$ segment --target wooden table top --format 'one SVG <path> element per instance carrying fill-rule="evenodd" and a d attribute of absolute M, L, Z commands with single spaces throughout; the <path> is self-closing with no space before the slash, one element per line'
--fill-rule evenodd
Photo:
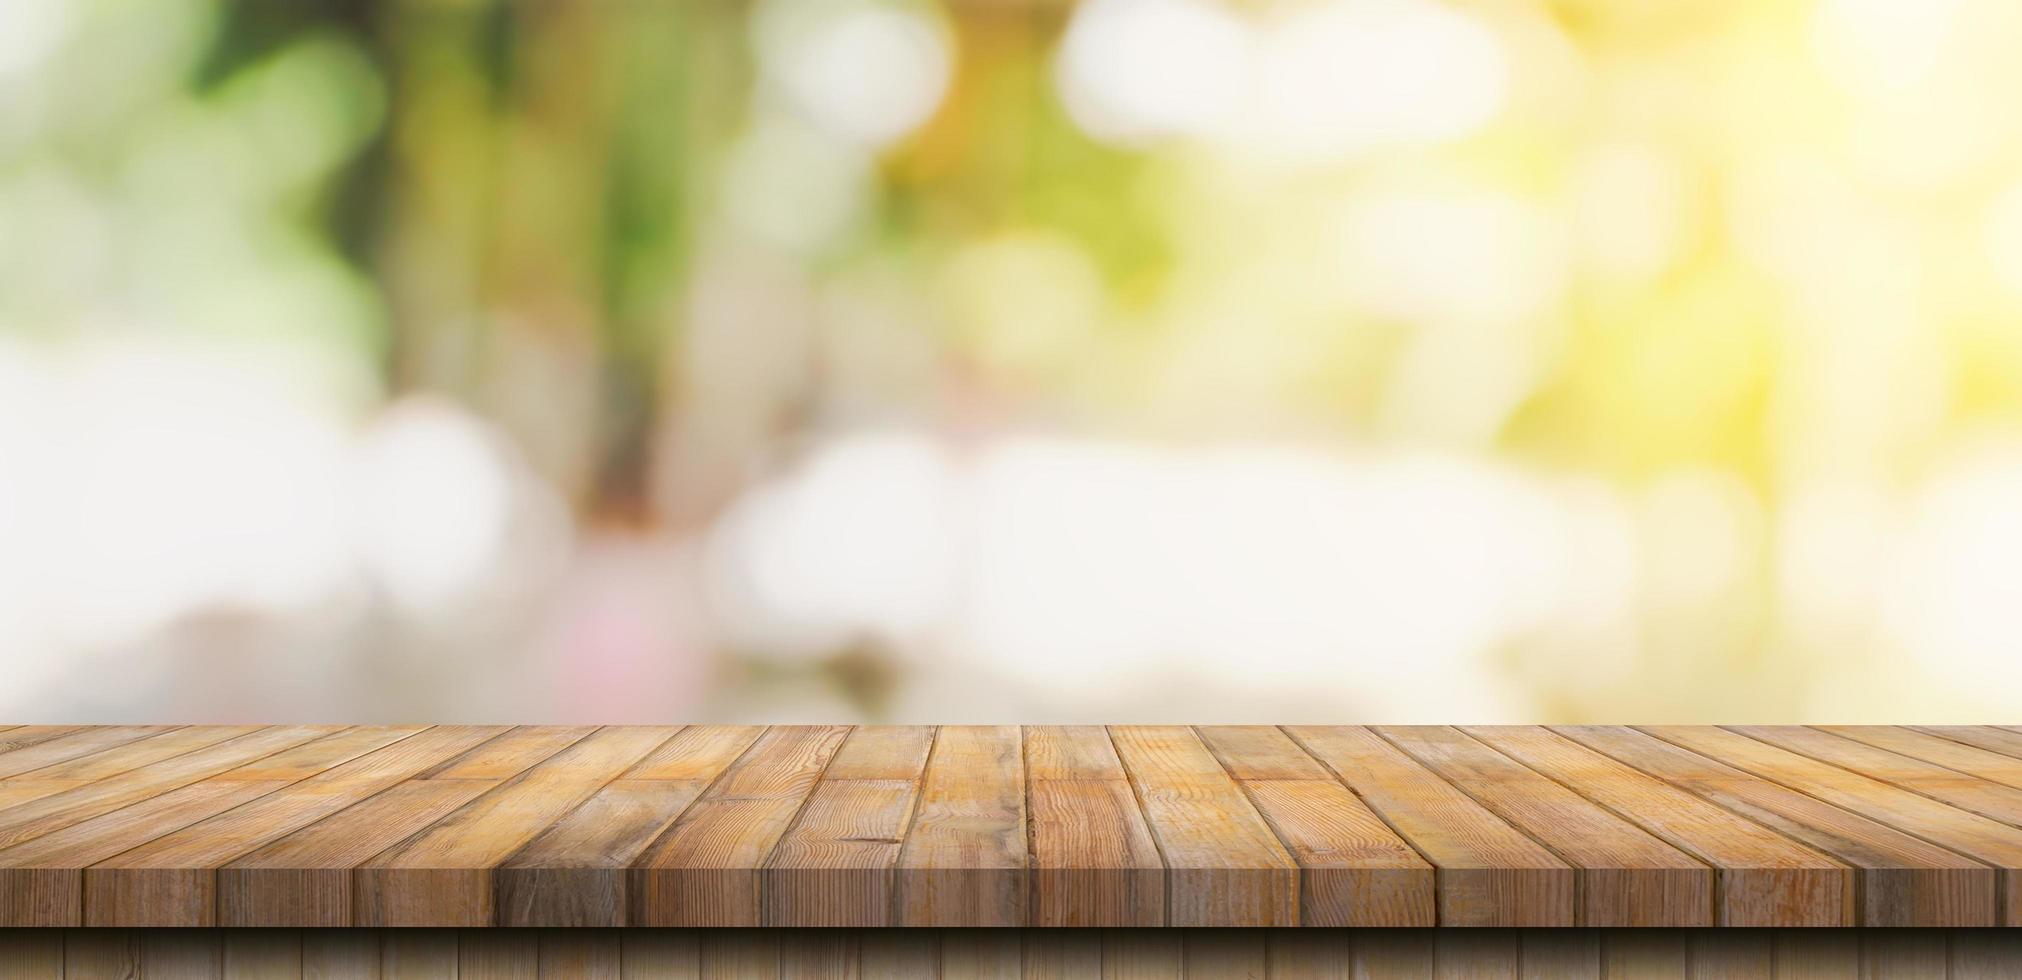
<path fill-rule="evenodd" d="M 0 926 L 756 926 L 1398 926 L 2019 925 L 2022 912 L 2022 728 L 1980 727 L 691 727 L 317 726 L 0 727 Z"/>

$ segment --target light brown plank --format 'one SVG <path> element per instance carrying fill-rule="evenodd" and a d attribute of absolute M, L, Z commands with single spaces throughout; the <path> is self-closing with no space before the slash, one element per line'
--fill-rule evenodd
<path fill-rule="evenodd" d="M 354 921 L 361 925 L 479 926 L 492 924 L 495 914 L 493 868 L 568 812 L 675 734 L 675 728 L 622 726 L 601 729 L 507 781 L 403 843 L 359 865 L 354 872 Z"/>
<path fill-rule="evenodd" d="M 1165 866 L 1107 731 L 1098 726 L 1038 726 L 1025 728 L 1029 804 L 1032 925 L 1046 927 L 1157 926 L 1165 925 Z"/>
<path fill-rule="evenodd" d="M 261 798 L 113 856 L 86 871 L 86 925 L 207 926 L 216 925 L 216 868 L 393 785 L 498 733 L 498 728 L 447 726 L 428 730 L 410 727 L 359 729 L 297 747 L 213 777 L 210 782 L 246 781 L 249 773 L 266 773 L 266 782 L 286 784 Z"/>
<path fill-rule="evenodd" d="M 861 727 L 853 730 L 826 768 L 795 821 L 769 855 L 762 883 L 765 922 L 770 925 L 802 927 L 836 926 L 870 927 L 893 925 L 895 896 L 894 870 L 910 821 L 934 733 L 931 728 Z"/>
<path fill-rule="evenodd" d="M 2022 734 L 2008 729 L 1989 726 L 1911 726 L 1915 731 L 1945 738 L 1991 752 L 2016 758 L 2022 758 Z"/>
<path fill-rule="evenodd" d="M 1856 924 L 1856 887 L 1851 867 L 1656 778 L 1542 728 L 1531 726 L 1472 726 L 1464 729 L 1469 734 L 1703 861 L 1719 868 L 1718 924 L 1737 926 L 1827 926 Z"/>
<path fill-rule="evenodd" d="M 1439 924 L 1489 926 L 1564 926 L 1576 923 L 1575 871 L 1543 847 L 1429 771 L 1424 766 L 1365 728 L 1300 726 L 1285 731 L 1352 788 L 1374 812 L 1438 868 Z"/>
<path fill-rule="evenodd" d="M 498 785 L 494 780 L 433 780 L 404 782 L 232 861 L 217 871 L 218 921 L 223 926 L 264 927 L 343 927 L 353 923 L 354 867 L 425 829 Z"/>
<path fill-rule="evenodd" d="M 2022 924 L 2022 852 L 2022 830 L 1939 802 L 1883 782 L 1727 730 L 1707 727 L 1653 726 L 1640 730 L 1827 802 L 1853 810 L 1909 834 L 1997 868 L 1999 872 L 2006 926 Z"/>
<path fill-rule="evenodd" d="M 341 729 L 336 726 L 284 726 L 253 731 L 134 770 L 123 772 L 58 793 L 0 811 L 0 847 L 12 846 L 154 796 L 161 795 L 298 744 L 321 738 Z"/>
<path fill-rule="evenodd" d="M 687 726 L 617 780 L 606 786 L 501 864 L 496 874 L 500 926 L 620 926 L 628 923 L 630 864 L 659 836 L 754 742 L 763 729 L 746 727 Z"/>
<path fill-rule="evenodd" d="M 1939 735 L 1900 726 L 1815 726 L 1821 731 L 1867 744 L 2006 786 L 2022 788 L 2022 759 L 1976 747 Z"/>
<path fill-rule="evenodd" d="M 1367 806 L 1279 729 L 1267 726 L 1210 726 L 1197 729 L 1301 868 L 1300 884 L 1301 924 L 1311 926 L 1397 927 L 1434 925 L 1436 921 L 1435 870 L 1379 819 Z"/>
<path fill-rule="evenodd" d="M 762 878 L 764 917 L 769 925 L 803 927 L 826 926 L 884 926 L 892 924 L 893 897 L 892 874 L 918 787 L 911 781 L 883 779 L 822 780 L 814 789 L 796 822 L 774 848 Z"/>
<path fill-rule="evenodd" d="M 1167 867 L 1169 926 L 1289 926 L 1299 924 L 1298 865 L 1228 774 L 1192 729 L 1182 726 L 1121 726 L 1111 729 L 1113 741 L 1129 775 Z"/>
<path fill-rule="evenodd" d="M 0 761 L 4 761 L 9 753 L 76 732 L 83 726 L 72 725 L 29 725 L 11 727 L 0 733 Z"/>
<path fill-rule="evenodd" d="M 511 729 L 453 759 L 416 777 L 426 779 L 481 780 L 506 780 L 530 769 L 597 731 L 597 726 L 521 726 Z"/>
<path fill-rule="evenodd" d="M 40 780 L 69 780 L 92 781 L 138 769 L 206 747 L 260 731 L 261 726 L 188 726 L 164 731 L 21 774 L 25 778 Z M 323 734 L 336 733 L 338 728 L 323 728 Z"/>
<path fill-rule="evenodd" d="M 1789 726 L 1729 726 L 1729 730 L 1869 777 L 2013 826 L 2022 823 L 2022 790 L 1989 781 L 1940 765 L 1861 741 L 1814 729 Z"/>
<path fill-rule="evenodd" d="M 1027 836 L 1022 734 L 1018 727 L 945 726 L 940 729 L 923 777 L 919 798 L 900 853 L 895 878 L 896 924 L 907 926 L 996 927 L 1025 925 L 1028 908 L 1027 879 Z"/>
<path fill-rule="evenodd" d="M 1187 946 L 1187 977 L 1246 976 L 1269 977 L 1273 980 L 1332 980 L 1353 975 L 1355 967 L 1352 933 L 1333 930 L 1303 929 L 1279 930 L 1189 930 Z M 1216 961 L 1203 963 L 1197 954 L 1200 945 L 1193 937 L 1204 934 L 1210 936 L 1231 936 L 1250 940 L 1237 946 L 1237 953 L 1250 944 L 1258 945 L 1261 963 L 1242 957 L 1232 964 Z"/>
<path fill-rule="evenodd" d="M 1775 975 L 1775 956 L 1774 933 L 1768 930 L 1721 929 L 1695 931 L 1688 940 L 1691 966 L 1690 976 L 1695 980 L 1771 980 Z"/>
<path fill-rule="evenodd" d="M 1520 975 L 1523 932 L 1504 929 L 1442 929 L 1435 932 L 1433 938 L 1435 969 L 1432 975 L 1440 980 L 1516 980 Z"/>
<path fill-rule="evenodd" d="M 621 780 L 608 784 L 533 841 L 501 863 L 497 871 L 498 924 L 508 926 L 623 926 L 627 920 L 629 864 L 701 794 L 707 783 L 697 780 Z"/>
<path fill-rule="evenodd" d="M 96 753 L 147 737 L 174 730 L 174 726 L 93 726 L 61 733 L 45 739 L 36 739 L 0 753 L 0 779 L 11 778 L 74 759 Z"/>
<path fill-rule="evenodd" d="M 1860 922 L 1867 926 L 1991 924 L 1996 923 L 1996 873 L 1985 865 L 1849 811 L 1630 728 L 1618 726 L 1554 726 L 1556 732 L 1855 867 L 1861 880 Z"/>
<path fill-rule="evenodd" d="M 761 890 L 762 867 L 849 732 L 845 726 L 781 726 L 770 729 L 636 861 L 630 884 L 631 922 L 636 925 L 675 926 L 758 925 L 762 919 Z"/>
<path fill-rule="evenodd" d="M 1713 869 L 1589 800 L 1456 729 L 1443 726 L 1383 726 L 1376 732 L 1578 869 L 1581 904 L 1578 917 L 1581 925 L 1689 927 L 1713 925 Z"/>

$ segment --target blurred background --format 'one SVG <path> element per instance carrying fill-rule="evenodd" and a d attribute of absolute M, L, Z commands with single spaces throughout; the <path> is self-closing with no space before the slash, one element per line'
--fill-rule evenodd
<path fill-rule="evenodd" d="M 2022 713 L 2022 58 L 2022 5 L 2002 0 L 8 0 L 0 5 L 0 712 L 10 721 L 1987 721 Z"/>

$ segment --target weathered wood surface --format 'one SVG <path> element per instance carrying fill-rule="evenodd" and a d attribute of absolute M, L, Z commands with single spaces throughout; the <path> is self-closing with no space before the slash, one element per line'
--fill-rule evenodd
<path fill-rule="evenodd" d="M 456 978 L 463 980 L 783 980 L 838 978 L 1093 980 L 1460 980 L 1464 978 L 1754 980 L 1875 977 L 1891 980 L 1994 980 L 2022 975 L 2022 930 L 1694 929 L 936 929 L 664 929 L 638 927 L 622 929 L 0 929 L 0 977 L 9 980 L 97 980 L 108 977 L 169 977 L 178 980 L 288 980 L 316 978 Z"/>
<path fill-rule="evenodd" d="M 0 726 L 0 927 L 647 927 L 1918 926 L 2022 925 L 2022 731 L 1990 727 L 1869 727 L 791 726 L 538 727 L 418 726 Z"/>

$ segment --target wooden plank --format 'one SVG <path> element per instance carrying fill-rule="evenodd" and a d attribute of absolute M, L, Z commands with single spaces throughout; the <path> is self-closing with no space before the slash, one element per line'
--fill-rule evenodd
<path fill-rule="evenodd" d="M 1378 978 L 1422 978 L 1434 976 L 1437 968 L 1437 957 L 1433 937 L 1440 933 L 1437 929 L 1402 929 L 1357 930 L 1353 944 L 1354 976 L 1358 980 L 1374 980 Z"/>
<path fill-rule="evenodd" d="M 219 935 L 215 930 L 193 929 L 149 929 L 142 936 L 141 977 L 215 978 L 223 976 L 222 949 Z"/>
<path fill-rule="evenodd" d="M 1497 929 L 1442 929 L 1434 933 L 1433 943 L 1435 955 L 1433 976 L 1441 980 L 1517 980 L 1520 974 L 1522 933 L 1515 930 Z"/>
<path fill-rule="evenodd" d="M 273 753 L 342 730 L 336 726 L 283 726 L 253 731 L 134 770 L 119 773 L 74 788 L 0 811 L 0 847 L 9 847 L 70 826 L 133 803 L 166 793 Z"/>
<path fill-rule="evenodd" d="M 1874 746 L 2006 786 L 2022 788 L 2022 759 L 1977 747 L 1937 734 L 1899 726 L 1857 726 L 1815 726 L 1821 731 Z"/>
<path fill-rule="evenodd" d="M 1030 824 L 1031 924 L 1044 927 L 1155 926 L 1165 925 L 1165 866 L 1107 731 L 1098 726 L 1025 728 Z"/>
<path fill-rule="evenodd" d="M 543 929 L 538 932 L 539 960 L 539 976 L 577 980 L 620 980 L 622 971 L 622 950 L 618 930 L 594 928 L 579 929 Z"/>
<path fill-rule="evenodd" d="M 1582 925 L 1691 927 L 1713 925 L 1714 875 L 1711 868 L 1589 800 L 1456 729 L 1443 726 L 1383 726 L 1376 732 L 1578 869 L 1580 896 L 1579 921 Z"/>
<path fill-rule="evenodd" d="M 304 971 L 302 933 L 297 929 L 265 929 L 261 930 L 221 930 L 222 974 L 225 980 L 267 980 L 278 977 L 287 978 L 303 976 Z"/>
<path fill-rule="evenodd" d="M 1520 944 L 1520 976 L 1526 980 L 1574 980 L 1579 977 L 1597 980 L 1601 974 L 1601 930 L 1555 930 L 1533 929 L 1523 931 Z"/>
<path fill-rule="evenodd" d="M 1750 929 L 1697 930 L 1688 937 L 1691 969 L 1690 976 L 1695 980 L 1770 980 L 1776 975 L 1776 953 L 1773 933 L 1768 930 Z"/>
<path fill-rule="evenodd" d="M 910 980 L 917 977 L 940 977 L 939 957 L 940 947 L 939 930 L 900 929 L 866 930 L 859 945 L 860 973 L 864 980 Z"/>
<path fill-rule="evenodd" d="M 2022 974 L 2022 934 L 2004 930 L 1952 930 L 1950 934 L 1949 973 L 1951 980 L 2006 980 Z"/>
<path fill-rule="evenodd" d="M 0 779 L 14 777 L 161 733 L 174 730 L 174 726 L 94 726 L 33 740 L 0 753 Z"/>
<path fill-rule="evenodd" d="M 634 929 L 625 930 L 621 939 L 622 975 L 626 980 L 697 980 L 700 975 L 700 935 L 693 930 L 659 929 Z"/>
<path fill-rule="evenodd" d="M 0 851 L 0 926 L 58 927 L 84 925 L 84 868 L 124 850 L 274 790 L 280 783 L 243 781 L 221 782 L 204 781 L 95 817 Z"/>
<path fill-rule="evenodd" d="M 495 876 L 500 926 L 621 926 L 629 922 L 629 866 L 754 742 L 764 729 L 751 727 L 689 726 L 655 749 L 618 780 L 611 783 L 500 864 Z"/>
<path fill-rule="evenodd" d="M 341 927 L 353 924 L 355 867 L 437 822 L 498 785 L 497 781 L 433 779 L 404 782 L 232 861 L 217 871 L 218 924 L 243 927 Z"/>
<path fill-rule="evenodd" d="M 1435 871 L 1357 797 L 1280 730 L 1269 726 L 1209 726 L 1196 729 L 1300 866 L 1300 924 L 1311 926 L 1429 926 L 1436 923 Z"/>
<path fill-rule="evenodd" d="M 530 769 L 597 731 L 597 726 L 552 727 L 548 726 L 518 726 L 416 777 L 426 779 L 478 780 L 506 780 Z"/>
<path fill-rule="evenodd" d="M 1332 980 L 1353 975 L 1355 967 L 1352 943 L 1346 938 L 1352 934 L 1331 930 L 1306 929 L 1282 930 L 1190 930 L 1187 945 L 1187 973 L 1188 977 L 1253 976 L 1287 980 Z M 1201 963 L 1193 936 L 1201 935 L 1249 937 L 1251 942 L 1261 946 L 1261 965 L 1245 957 L 1230 965 L 1221 962 Z"/>
<path fill-rule="evenodd" d="M 73 733 L 84 726 L 66 725 L 26 725 L 12 727 L 0 733 L 0 761 L 4 761 L 8 753 Z"/>
<path fill-rule="evenodd" d="M 65 971 L 67 977 L 116 980 L 141 977 L 141 932 L 137 930 L 78 930 L 65 931 Z"/>
<path fill-rule="evenodd" d="M 793 929 L 780 931 L 781 943 L 779 963 L 782 977 L 809 980 L 820 978 L 853 978 L 859 976 L 861 939 L 866 931 L 854 929 Z"/>
<path fill-rule="evenodd" d="M 768 925 L 803 927 L 828 926 L 884 926 L 892 924 L 893 900 L 892 873 L 917 791 L 916 782 L 871 779 L 823 780 L 814 788 L 798 818 L 773 849 L 762 877 L 763 917 Z"/>
<path fill-rule="evenodd" d="M 1687 980 L 1691 970 L 1690 934 L 1679 930 L 1645 929 L 1619 929 L 1604 932 L 1601 939 L 1602 976 L 1608 980 Z"/>
<path fill-rule="evenodd" d="M 1564 926 L 1576 923 L 1575 872 L 1569 865 L 1369 730 L 1360 727 L 1300 726 L 1285 731 L 1352 789 L 1401 836 L 1438 869 L 1439 924 L 1446 925 L 1505 926 Z"/>
<path fill-rule="evenodd" d="M 43 780 L 69 780 L 92 781 L 138 769 L 212 745 L 260 731 L 262 726 L 190 726 L 164 731 L 92 753 L 23 773 L 24 778 Z M 324 730 L 326 734 L 340 730 L 333 727 Z"/>
<path fill-rule="evenodd" d="M 1816 760 L 1819 760 L 2010 825 L 2022 824 L 2022 790 L 1984 780 L 1947 767 L 1870 744 L 1819 730 L 1790 726 L 1729 726 L 1729 730 Z"/>
<path fill-rule="evenodd" d="M 1989 726 L 1911 726 L 1912 730 L 1941 737 L 1991 752 L 2022 759 L 2022 734 L 2008 729 Z"/>
<path fill-rule="evenodd" d="M 1778 929 L 1774 938 L 1774 977 L 1778 980 L 1852 980 L 1860 975 L 1859 932 L 1832 930 Z"/>
<path fill-rule="evenodd" d="M 458 977 L 478 977 L 487 980 L 539 980 L 543 973 L 542 934 L 536 930 L 469 929 L 461 931 L 458 941 Z"/>
<path fill-rule="evenodd" d="M 635 862 L 630 888 L 632 924 L 662 926 L 757 926 L 763 917 L 760 896 L 762 867 L 849 732 L 845 726 L 779 726 L 770 729 Z"/>
<path fill-rule="evenodd" d="M 1707 727 L 1651 726 L 1642 731 L 1817 798 L 1857 812 L 1909 834 L 1999 869 L 2004 913 L 2003 925 L 2022 925 L 2022 851 L 2022 830 L 1939 802 L 1883 782 L 1727 730 Z"/>
<path fill-rule="evenodd" d="M 495 919 L 493 868 L 561 817 L 677 733 L 675 728 L 618 726 L 598 730 L 468 804 L 403 843 L 359 865 L 354 872 L 354 921 L 361 925 L 438 926 L 489 926 Z"/>
<path fill-rule="evenodd" d="M 1863 976 L 1883 980 L 1945 980 L 1949 974 L 1946 932 L 1938 930 L 1883 929 L 1864 931 L 1860 937 Z"/>
<path fill-rule="evenodd" d="M 1468 726 L 1467 733 L 1719 870 L 1718 924 L 1737 926 L 1827 926 L 1856 924 L 1856 884 L 1849 866 L 1616 760 L 1536 726 Z"/>
<path fill-rule="evenodd" d="M 707 783 L 697 780 L 620 780 L 606 785 L 530 843 L 503 861 L 496 872 L 498 925 L 511 926 L 621 926 L 627 924 L 629 864 L 701 794 Z"/>
<path fill-rule="evenodd" d="M 309 929 L 302 932 L 304 980 L 374 980 L 380 976 L 381 960 L 380 932 L 375 930 L 325 929 Z"/>
<path fill-rule="evenodd" d="M 1102 972 L 1102 931 L 1086 929 L 1024 929 L 1023 968 L 1025 980 L 1100 980 Z M 909 975 L 932 975 L 922 973 Z"/>
<path fill-rule="evenodd" d="M 1624 726 L 1569 726 L 1552 728 L 1559 734 L 1752 820 L 1858 869 L 1861 924 L 1868 926 L 1992 924 L 1996 923 L 1996 873 L 1985 865 L 1855 813 Z"/>
<path fill-rule="evenodd" d="M 894 885 L 896 924 L 905 926 L 1002 927 L 1025 925 L 1028 913 L 1026 792 L 1021 729 L 1015 726 L 942 726 L 923 775 L 917 804 L 898 859 Z"/>
<path fill-rule="evenodd" d="M 449 929 L 389 929 L 380 932 L 381 961 L 379 974 L 387 980 L 455 980 L 458 976 L 458 933 Z"/>
<path fill-rule="evenodd" d="M 85 918 L 86 925 L 205 926 L 216 925 L 218 867 L 364 799 L 499 733 L 499 728 L 448 726 L 424 731 L 419 728 L 359 729 L 297 747 L 213 777 L 208 782 L 248 781 L 248 773 L 266 774 L 266 783 L 283 785 L 265 796 L 106 859 L 85 872 L 88 900 Z"/>
<path fill-rule="evenodd" d="M 0 929 L 0 980 L 62 980 L 64 973 L 64 933 L 57 930 L 19 929 Z"/>
<path fill-rule="evenodd" d="M 1189 978 L 1226 978 L 1230 980 L 1268 980 L 1273 974 L 1272 967 L 1276 954 L 1272 946 L 1279 937 L 1296 934 L 1287 931 L 1190 929 L 1183 936 L 1184 975 Z M 1340 934 L 1320 934 L 1329 945 L 1339 950 L 1344 964 L 1352 970 L 1352 958 L 1348 954 L 1349 945 Z M 1345 971 L 1330 976 L 1350 975 Z"/>
<path fill-rule="evenodd" d="M 895 892 L 894 871 L 911 819 L 934 731 L 930 728 L 857 727 L 835 754 L 795 820 L 768 857 L 762 883 L 765 921 L 770 925 L 801 927 L 886 926 L 894 923 Z"/>
<path fill-rule="evenodd" d="M 1299 866 L 1214 756 L 1191 729 L 1183 726 L 1121 726 L 1111 729 L 1113 741 L 1129 775 L 1168 870 L 1168 924 L 1176 926 L 1289 926 L 1299 924 Z"/>
<path fill-rule="evenodd" d="M 777 930 L 741 929 L 704 930 L 701 940 L 700 973 L 705 980 L 775 980 L 781 976 L 779 941 Z"/>
<path fill-rule="evenodd" d="M 1181 932 L 1169 929 L 1112 929 L 1103 933 L 1103 980 L 1170 980 L 1184 975 L 1184 950 Z"/>

